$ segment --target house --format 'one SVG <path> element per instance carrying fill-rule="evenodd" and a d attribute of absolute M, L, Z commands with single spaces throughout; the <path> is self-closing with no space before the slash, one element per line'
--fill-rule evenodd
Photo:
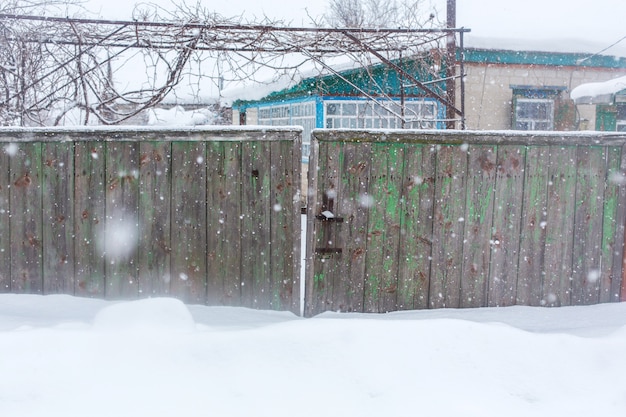
<path fill-rule="evenodd" d="M 457 37 L 457 75 L 464 74 L 455 80 L 455 100 L 457 109 L 463 107 L 463 123 L 457 122 L 456 127 L 477 130 L 582 130 L 608 128 L 602 107 L 572 101 L 570 94 L 578 85 L 607 81 L 626 74 L 626 39 L 623 32 L 623 2 L 600 0 L 592 12 L 581 2 L 569 3 L 532 0 L 525 2 L 504 2 L 496 0 L 467 0 L 456 4 L 456 27 L 472 29 L 463 40 Z M 357 117 L 350 102 L 344 120 L 327 111 L 344 111 L 343 107 L 326 106 L 326 100 L 373 101 L 366 95 L 352 90 L 347 96 L 340 91 L 322 91 L 306 87 L 318 85 L 320 78 L 328 85 L 340 77 L 356 73 L 354 68 L 346 71 L 333 67 L 336 72 L 306 78 L 299 89 L 278 84 L 262 98 L 234 101 L 233 123 L 258 124 L 299 124 L 305 127 L 305 140 L 311 127 L 369 127 L 367 117 Z M 407 95 L 408 100 L 422 100 L 430 106 L 416 114 L 419 123 L 403 123 L 390 112 L 386 127 L 410 127 L 445 128 L 446 109 L 438 101 L 430 102 L 420 90 Z M 281 112 L 277 107 L 306 102 L 310 102 L 304 113 L 288 114 L 285 106 Z M 398 104 L 403 93 L 402 88 L 394 88 L 391 100 Z M 445 95 L 446 86 L 442 84 L 436 88 Z M 423 122 L 431 109 L 430 124 Z M 415 73 L 418 79 L 428 82 L 420 73 Z M 439 2 L 440 11 L 444 2 Z M 402 116 L 402 111 L 393 111 Z"/>
<path fill-rule="evenodd" d="M 626 74 L 626 58 L 622 57 L 566 52 L 554 52 L 469 48 L 464 51 L 466 128 L 474 130 L 616 130 L 599 128 L 595 107 L 572 101 L 569 93 L 582 84 L 602 82 Z M 457 85 L 457 98 L 462 94 Z"/>
<path fill-rule="evenodd" d="M 261 125 L 299 125 L 303 127 L 303 158 L 306 163 L 309 154 L 310 132 L 315 128 L 340 128 L 385 129 L 407 128 L 440 129 L 444 127 L 445 107 L 435 99 L 426 95 L 423 90 L 403 79 L 402 74 L 386 65 L 380 63 L 367 67 L 353 68 L 334 73 L 308 76 L 288 87 L 269 92 L 265 97 L 255 100 L 234 100 L 232 120 L 236 124 Z M 415 75 L 437 94 L 443 95 L 445 91 L 445 82 L 439 80 L 444 77 L 440 54 L 435 50 L 420 59 L 408 60 L 400 64 L 403 70 Z"/>
<path fill-rule="evenodd" d="M 464 103 L 464 120 L 466 130 L 608 130 L 599 124 L 594 106 L 580 104 L 576 106 L 569 93 L 579 85 L 592 82 L 601 82 L 626 74 L 626 58 L 582 53 L 508 50 L 504 49 L 468 48 L 463 50 L 464 90 L 458 78 L 456 84 L 456 103 Z M 370 68 L 352 69 L 334 74 L 305 78 L 294 86 L 271 92 L 259 100 L 235 100 L 233 104 L 233 120 L 235 124 L 285 125 L 300 125 L 304 127 L 305 142 L 312 128 L 445 128 L 445 106 L 436 100 L 428 97 L 418 87 L 400 88 L 405 85 L 396 72 L 381 64 Z M 433 72 L 425 70 L 424 66 L 439 65 L 434 54 L 422 65 L 413 60 L 410 65 L 417 77 L 426 83 L 433 82 Z M 445 95 L 445 82 L 434 83 L 435 92 Z M 604 119 L 606 111 L 599 110 L 598 115 Z M 385 86 L 386 91 L 376 90 L 377 86 Z M 309 154 L 305 144 L 304 154 Z"/>
<path fill-rule="evenodd" d="M 571 91 L 571 97 L 579 107 L 590 106 L 595 109 L 596 122 L 595 123 L 595 130 L 608 131 L 615 131 L 626 132 L 626 76 L 623 76 L 602 82 L 589 83 L 580 85 Z"/>

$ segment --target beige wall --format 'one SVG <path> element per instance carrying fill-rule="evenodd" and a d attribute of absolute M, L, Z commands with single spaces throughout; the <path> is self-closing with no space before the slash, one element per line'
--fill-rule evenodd
<path fill-rule="evenodd" d="M 248 108 L 246 111 L 246 125 L 254 125 L 258 124 L 258 108 Z M 240 111 L 232 109 L 232 125 L 239 125 L 240 121 Z"/>
<path fill-rule="evenodd" d="M 566 87 L 565 95 L 567 99 L 572 89 L 584 83 L 603 81 L 621 76 L 626 74 L 626 69 L 607 69 L 529 65 L 479 64 L 465 63 L 466 80 L 465 97 L 466 128 L 473 130 L 506 130 L 511 129 L 512 85 L 547 86 L 561 86 Z M 595 106 L 578 105 L 578 109 L 582 123 L 580 128 L 595 129 Z M 457 87 L 457 103 L 461 103 L 460 98 L 460 87 Z"/>
<path fill-rule="evenodd" d="M 246 111 L 246 124 L 249 125 L 257 125 L 258 123 L 258 109 L 256 108 L 248 108 Z"/>
<path fill-rule="evenodd" d="M 240 123 L 240 112 L 237 110 L 233 109 L 232 112 L 232 124 L 235 125 L 239 125 Z"/>

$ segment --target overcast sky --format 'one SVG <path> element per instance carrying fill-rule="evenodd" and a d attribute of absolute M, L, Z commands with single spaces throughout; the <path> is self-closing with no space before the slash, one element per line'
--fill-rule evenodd
<path fill-rule="evenodd" d="M 626 0 L 457 0 L 457 27 L 471 28 L 471 33 L 465 36 L 465 46 L 520 50 L 563 52 L 601 53 L 626 57 L 626 26 L 624 22 L 626 14 Z M 213 10 L 225 17 L 250 22 L 262 22 L 266 17 L 272 21 L 281 20 L 292 26 L 311 26 L 314 21 L 321 22 L 323 14 L 327 11 L 327 0 L 289 0 L 288 4 L 283 0 L 231 0 L 225 1 L 201 0 L 202 6 Z M 86 7 L 97 17 L 109 19 L 129 20 L 133 18 L 134 2 L 126 0 L 87 0 Z M 440 21 L 445 21 L 445 0 L 422 0 L 428 15 L 434 10 Z M 199 91 L 199 84 L 193 83 L 193 97 L 213 96 L 217 94 L 212 81 L 206 81 L 206 85 Z M 144 8 L 146 3 L 157 4 L 164 9 L 172 10 L 179 1 L 175 0 L 154 0 L 142 3 Z M 142 72 L 132 73 L 122 78 L 132 84 L 139 82 L 132 77 L 143 79 Z M 195 4 L 195 0 L 187 0 L 191 4 Z M 178 91 L 187 91 L 179 86 Z"/>
<path fill-rule="evenodd" d="M 472 32 L 467 37 L 468 45 L 489 46 L 489 42 L 497 47 L 509 45 L 516 49 L 550 49 L 559 48 L 567 52 L 596 52 L 626 37 L 626 0 L 457 0 L 457 26 L 470 28 Z M 289 0 L 287 8 L 285 0 L 239 0 L 219 1 L 205 0 L 200 3 L 208 9 L 214 9 L 225 17 L 243 16 L 249 21 L 260 21 L 266 16 L 274 20 L 283 20 L 294 26 L 306 26 L 323 15 L 327 7 L 327 0 Z M 126 0 L 88 0 L 88 8 L 105 18 L 128 19 L 132 17 L 134 2 Z M 428 13 L 435 8 L 441 20 L 445 20 L 445 0 L 423 0 L 423 4 Z M 626 55 L 626 38 L 605 53 Z M 166 9 L 173 8 L 177 1 L 167 0 L 153 0 L 145 3 L 155 3 Z M 195 4 L 195 0 L 189 0 L 189 4 Z M 504 43 L 495 39 L 506 39 Z"/>

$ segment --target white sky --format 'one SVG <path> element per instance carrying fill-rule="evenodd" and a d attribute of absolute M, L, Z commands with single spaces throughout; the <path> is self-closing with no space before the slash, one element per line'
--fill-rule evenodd
<path fill-rule="evenodd" d="M 326 8 L 326 1 L 295 0 L 251 0 L 205 1 L 200 2 L 207 10 L 214 10 L 225 17 L 234 18 L 242 16 L 251 21 L 261 21 L 266 16 L 272 19 L 283 20 L 293 26 L 299 26 L 310 25 L 311 20 L 308 16 L 319 16 L 323 14 Z M 142 7 L 150 4 L 156 4 L 168 10 L 174 9 L 180 2 L 175 0 L 157 0 L 137 2 L 122 0 L 88 0 L 87 7 L 95 12 L 99 13 L 102 17 L 127 20 L 131 15 L 136 3 Z M 187 0 L 188 4 L 195 4 L 194 0 Z"/>
<path fill-rule="evenodd" d="M 471 29 L 470 33 L 465 35 L 465 46 L 519 50 L 563 52 L 599 53 L 626 57 L 626 26 L 623 21 L 626 14 L 626 0 L 488 0 L 457 0 L 457 26 Z M 323 14 L 327 11 L 327 0 L 267 0 L 238 0 L 222 1 L 200 0 L 202 7 L 212 10 L 225 17 L 247 22 L 265 23 L 265 18 L 275 21 L 279 19 L 292 26 L 311 26 L 314 21 L 321 22 Z M 86 7 L 98 17 L 110 19 L 132 20 L 135 2 L 126 0 L 86 0 Z M 206 80 L 199 84 L 194 83 L 188 88 L 178 87 L 178 101 L 187 101 L 196 97 L 208 98 L 217 96 L 214 82 Z M 422 0 L 427 13 L 434 10 L 440 21 L 445 21 L 445 0 Z M 142 8 L 151 3 L 172 11 L 180 0 L 152 0 L 138 3 Z M 133 84 L 142 83 L 136 77 L 144 77 L 140 72 L 123 77 Z M 194 92 L 190 98 L 184 98 L 187 90 Z M 232 88 L 234 84 L 227 84 L 226 88 Z M 195 4 L 195 0 L 187 0 L 191 4 Z"/>
<path fill-rule="evenodd" d="M 626 36 L 624 21 L 626 14 L 626 0 L 457 0 L 457 26 L 470 28 L 472 32 L 467 37 L 468 45 L 503 47 L 544 50 L 558 48 L 565 51 L 597 52 Z M 326 11 L 327 0 L 290 0 L 287 7 L 285 0 L 232 0 L 223 2 L 201 1 L 202 6 L 214 10 L 226 17 L 242 16 L 246 19 L 260 21 L 265 16 L 287 22 L 294 26 L 310 25 L 313 17 L 317 20 Z M 135 2 L 124 0 L 88 0 L 87 7 L 105 18 L 130 19 Z M 445 0 L 423 0 L 427 10 L 437 9 L 440 20 L 445 20 Z M 155 3 L 167 9 L 173 8 L 177 1 L 167 0 L 155 0 L 148 2 L 138 2 L 138 4 Z M 626 38 L 618 45 L 605 53 L 626 55 Z"/>
<path fill-rule="evenodd" d="M 468 38 L 469 43 L 478 46 L 503 46 L 513 49 L 546 50 L 568 52 L 590 52 L 595 53 L 626 37 L 626 28 L 624 21 L 626 14 L 626 0 L 620 0 L 488 0 L 457 0 L 457 26 L 469 27 L 472 31 Z M 626 56 L 626 38 L 617 45 L 603 54 Z"/>

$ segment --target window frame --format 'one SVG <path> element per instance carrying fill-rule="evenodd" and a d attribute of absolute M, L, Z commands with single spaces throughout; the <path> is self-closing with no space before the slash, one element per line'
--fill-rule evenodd
<path fill-rule="evenodd" d="M 544 130 L 554 131 L 555 129 L 557 107 L 562 93 L 567 90 L 565 86 L 554 86 L 518 85 L 510 85 L 513 95 L 511 103 L 512 104 L 511 115 L 511 129 L 516 130 L 525 130 L 529 131 Z M 519 107 L 518 103 L 533 102 L 539 102 L 550 103 L 551 108 L 548 119 L 529 118 L 519 117 Z M 520 129 L 517 123 L 528 123 L 528 129 Z M 537 125 L 543 123 L 547 123 L 547 128 L 538 129 Z"/>
<path fill-rule="evenodd" d="M 513 126 L 515 130 L 538 131 L 537 130 L 543 131 L 547 130 L 550 131 L 554 130 L 555 100 L 548 98 L 533 98 L 517 97 L 515 100 Z M 549 107 L 547 120 L 537 117 L 522 117 L 520 114 L 520 104 L 547 104 Z M 518 126 L 521 123 L 529 124 L 527 129 L 523 129 Z M 547 124 L 547 128 L 537 128 L 537 124 Z"/>
<path fill-rule="evenodd" d="M 257 123 L 260 125 L 281 126 L 290 125 L 298 125 L 303 127 L 302 146 L 302 161 L 307 163 L 310 155 L 310 134 L 312 130 L 316 128 L 316 109 L 317 101 L 308 99 L 310 100 L 264 104 L 258 107 Z"/>
<path fill-rule="evenodd" d="M 396 100 L 382 100 L 377 103 L 367 100 L 355 100 L 347 98 L 324 98 L 323 103 L 323 127 L 330 129 L 342 128 L 361 129 L 402 129 L 402 120 L 391 111 L 386 109 L 391 107 L 396 113 L 400 113 L 400 102 Z M 434 100 L 426 99 L 413 99 L 405 101 L 405 127 L 416 129 L 438 129 L 438 106 Z"/>

